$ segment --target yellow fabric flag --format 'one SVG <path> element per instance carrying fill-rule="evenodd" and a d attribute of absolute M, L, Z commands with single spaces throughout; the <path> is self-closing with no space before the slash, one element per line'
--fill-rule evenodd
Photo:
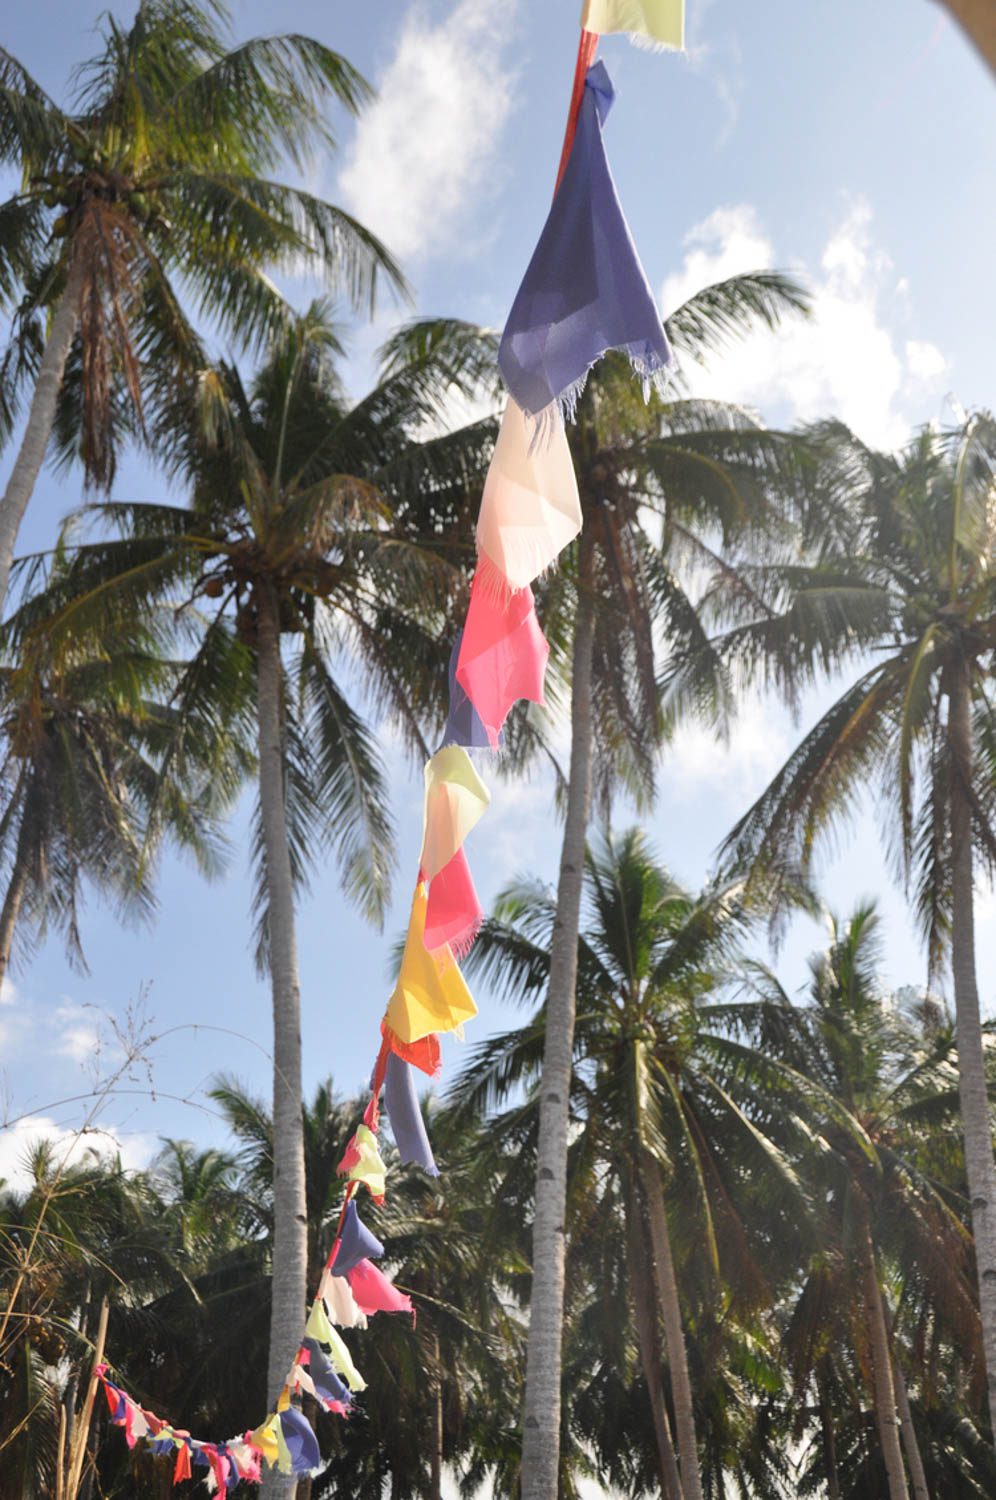
<path fill-rule="evenodd" d="M 480 778 L 466 750 L 462 746 L 450 745 L 437 752 L 425 766 L 424 833 L 419 864 L 427 880 L 432 880 L 452 859 L 489 805 L 490 793 Z"/>
<path fill-rule="evenodd" d="M 262 1425 L 251 1433 L 251 1443 L 260 1450 L 265 1460 L 271 1465 L 276 1462 L 278 1455 L 278 1439 L 277 1435 L 280 1430 L 279 1418 L 274 1414 Z"/>
<path fill-rule="evenodd" d="M 477 1009 L 448 944 L 429 952 L 423 943 L 427 906 L 427 886 L 421 881 L 416 888 L 399 978 L 388 1003 L 386 1023 L 405 1044 L 413 1043 L 430 1034 L 452 1031 L 477 1014 Z"/>
<path fill-rule="evenodd" d="M 327 1337 L 321 1341 L 330 1346 L 330 1360 L 335 1370 L 344 1377 L 351 1390 L 355 1392 L 366 1389 L 366 1383 L 353 1364 L 347 1345 L 334 1328 L 329 1327 Z"/>
<path fill-rule="evenodd" d="M 684 47 L 684 0 L 585 0 L 581 23 L 585 30 L 601 34 L 627 32 L 639 44 L 641 40 L 650 45 L 681 49 Z"/>
<path fill-rule="evenodd" d="M 386 1168 L 380 1155 L 377 1136 L 362 1122 L 357 1128 L 337 1169 L 338 1173 L 346 1176 L 348 1181 L 356 1181 L 366 1186 L 375 1200 L 382 1200 L 386 1190 Z"/>

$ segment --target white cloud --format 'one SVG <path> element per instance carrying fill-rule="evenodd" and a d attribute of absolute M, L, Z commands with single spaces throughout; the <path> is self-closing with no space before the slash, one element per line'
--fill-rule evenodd
<path fill-rule="evenodd" d="M 13 1005 L 17 1003 L 18 993 L 16 987 L 6 974 L 0 984 L 0 1005 Z"/>
<path fill-rule="evenodd" d="M 80 1064 L 96 1062 L 101 1052 L 107 1050 L 107 1039 L 101 1024 L 106 1019 L 101 1012 L 91 1005 L 83 1005 L 70 1000 L 63 1000 L 56 1008 L 51 1024 L 57 1054 Z"/>
<path fill-rule="evenodd" d="M 949 368 L 943 353 L 928 341 L 909 339 L 900 345 L 889 325 L 889 304 L 903 304 L 909 292 L 905 280 L 896 277 L 890 256 L 873 239 L 871 210 L 865 201 L 854 202 L 824 247 L 818 267 L 802 270 L 814 298 L 810 319 L 789 318 L 776 333 L 761 331 L 726 348 L 703 368 L 686 358 L 683 368 L 692 394 L 725 398 L 759 409 L 768 420 L 805 421 L 837 415 L 870 444 L 890 449 L 905 442 L 914 423 L 924 418 L 922 403 L 931 385 Z M 718 208 L 686 236 L 687 252 L 681 269 L 668 278 L 663 289 L 664 311 L 672 310 L 701 286 L 737 273 L 770 268 L 781 262 L 752 205 Z"/>
<path fill-rule="evenodd" d="M 714 731 L 693 723 L 685 724 L 665 753 L 661 776 L 671 789 L 684 793 L 708 791 L 711 796 L 742 809 L 755 796 L 787 758 L 794 742 L 785 710 L 760 696 L 752 695 L 742 700 L 728 740 L 724 742 Z"/>
<path fill-rule="evenodd" d="M 907 366 L 912 376 L 919 380 L 931 381 L 944 374 L 949 369 L 949 362 L 936 345 L 925 341 L 907 340 L 905 347 Z"/>
<path fill-rule="evenodd" d="M 400 257 L 430 254 L 443 244 L 449 248 L 456 233 L 481 240 L 474 214 L 494 177 L 493 166 L 512 101 L 513 71 L 502 63 L 502 49 L 510 40 L 508 22 L 516 1 L 503 9 L 501 35 L 496 39 L 493 0 L 460 0 L 442 21 L 435 21 L 421 4 L 410 8 L 394 57 L 378 82 L 378 99 L 363 113 L 338 186 L 350 210 Z"/>
<path fill-rule="evenodd" d="M 120 1155 L 126 1169 L 133 1170 L 145 1166 L 153 1155 L 157 1144 L 153 1137 L 142 1134 L 123 1136 L 112 1128 L 92 1128 L 83 1132 L 60 1125 L 48 1115 L 27 1116 L 0 1133 L 0 1180 L 16 1191 L 24 1191 L 30 1186 L 31 1177 L 28 1165 L 33 1149 L 43 1141 L 51 1142 L 54 1149 L 53 1161 L 57 1167 L 64 1161 L 71 1165 L 80 1165 L 90 1153 L 104 1159 Z"/>

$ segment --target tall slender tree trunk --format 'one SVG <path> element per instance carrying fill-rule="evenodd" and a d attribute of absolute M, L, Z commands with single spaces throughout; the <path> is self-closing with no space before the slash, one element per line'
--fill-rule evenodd
<path fill-rule="evenodd" d="M 592 718 L 591 685 L 594 627 L 594 601 L 591 590 L 590 543 L 582 536 L 579 572 L 579 591 L 573 643 L 570 771 L 550 964 L 541 1091 L 532 1259 L 533 1275 L 527 1356 L 522 1461 L 522 1500 L 557 1500 L 559 1471 L 568 1127 L 573 1050 L 578 939 L 586 838 L 592 788 Z"/>
<path fill-rule="evenodd" d="M 433 1402 L 433 1438 L 430 1456 L 430 1500 L 442 1500 L 442 1481 L 444 1434 L 441 1364 L 441 1354 L 438 1334 L 433 1333 L 433 1352 L 434 1360 L 431 1389 Z"/>
<path fill-rule="evenodd" d="M 0 506 L 0 612 L 6 598 L 17 535 L 45 455 L 54 422 L 57 402 L 67 360 L 78 323 L 83 271 L 82 264 L 75 259 L 71 262 L 65 287 L 53 313 L 20 446 Z"/>
<path fill-rule="evenodd" d="M 268 904 L 269 950 L 273 1012 L 273 1190 L 274 1224 L 271 1315 L 267 1390 L 271 1409 L 285 1382 L 302 1335 L 307 1295 L 307 1230 L 301 1073 L 300 994 L 294 918 L 294 903 L 285 802 L 280 635 L 277 601 L 269 591 L 258 590 L 256 598 L 258 627 L 257 654 L 260 811 Z M 271 1470 L 263 1487 L 265 1496 L 289 1495 L 294 1483 Z"/>
<path fill-rule="evenodd" d="M 641 1177 L 648 1207 L 654 1279 L 664 1327 L 682 1484 L 686 1500 L 703 1500 L 695 1425 L 693 1400 L 679 1296 L 658 1162 L 645 1147 L 641 1147 Z"/>
<path fill-rule="evenodd" d="M 21 859 L 17 857 L 8 885 L 0 915 L 0 987 L 7 976 L 14 935 L 23 900 L 27 882 L 27 867 Z"/>
<path fill-rule="evenodd" d="M 653 1420 L 658 1457 L 658 1472 L 663 1500 L 685 1500 L 670 1428 L 663 1383 L 663 1355 L 657 1321 L 657 1300 L 648 1273 L 653 1256 L 648 1250 L 649 1224 L 646 1218 L 645 1197 L 637 1192 L 633 1187 L 628 1196 L 626 1230 L 627 1263 L 634 1304 L 634 1316 L 641 1362 Z"/>
<path fill-rule="evenodd" d="M 821 1438 L 823 1450 L 827 1489 L 827 1500 L 841 1500 L 841 1494 L 834 1427 L 834 1416 L 830 1402 L 826 1394 L 822 1380 L 818 1374 L 817 1381 L 819 1404 Z"/>
<path fill-rule="evenodd" d="M 862 1271 L 865 1299 L 865 1307 L 872 1353 L 875 1415 L 888 1482 L 889 1500 L 910 1500 L 902 1455 L 893 1376 L 893 1365 L 884 1308 L 870 1228 L 865 1220 L 861 1232 Z"/>
<path fill-rule="evenodd" d="M 996 1440 L 996 1173 L 977 982 L 975 951 L 971 791 L 973 763 L 971 712 L 971 666 L 967 661 L 952 676 L 949 686 L 949 733 L 954 769 L 950 811 L 952 879 L 952 975 L 955 1001 L 960 1100 L 978 1284 L 991 1425 Z"/>
<path fill-rule="evenodd" d="M 913 1500 L 931 1500 L 918 1440 L 912 1417 L 905 1377 L 893 1346 L 893 1377 L 902 1443 L 911 1480 Z"/>

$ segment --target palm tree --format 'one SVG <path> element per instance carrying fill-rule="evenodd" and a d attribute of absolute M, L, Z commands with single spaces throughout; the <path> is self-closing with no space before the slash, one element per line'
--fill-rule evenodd
<path fill-rule="evenodd" d="M 385 778 L 376 744 L 346 689 L 358 676 L 367 702 L 392 715 L 419 756 L 429 758 L 421 723 L 444 717 L 445 647 L 439 643 L 451 603 L 452 568 L 436 538 L 421 546 L 413 516 L 446 491 L 438 441 L 412 438 L 464 367 L 473 378 L 475 341 L 465 359 L 463 329 L 451 324 L 402 360 L 367 399 L 349 408 L 334 376 L 338 343 L 322 303 L 281 333 L 249 388 L 230 365 L 204 376 L 195 411 L 168 432 L 170 460 L 192 485 L 192 506 L 106 504 L 92 510 L 120 534 L 77 547 L 60 592 L 40 628 L 58 643 L 96 626 L 106 629 L 168 595 L 183 600 L 180 621 L 197 626 L 193 603 L 210 611 L 174 695 L 179 716 L 253 720 L 259 744 L 259 804 L 255 839 L 259 955 L 270 971 L 274 1011 L 274 1231 L 269 1393 L 276 1398 L 299 1343 L 307 1282 L 306 1194 L 302 1127 L 300 1031 L 294 900 L 316 850 L 333 849 L 346 890 L 374 918 L 382 913 L 393 847 Z M 411 474 L 438 476 L 424 501 L 393 505 L 395 491 L 411 495 Z"/>
<path fill-rule="evenodd" d="M 838 425 L 822 429 L 823 476 L 828 482 L 824 549 L 814 565 L 761 567 L 739 593 L 721 579 L 708 602 L 727 629 L 676 665 L 675 682 L 705 703 L 711 684 L 737 667 L 745 681 L 758 669 L 794 696 L 821 671 L 859 661 L 861 674 L 821 717 L 730 836 L 725 849 L 726 867 L 784 883 L 808 879 L 825 836 L 840 823 L 872 776 L 879 777 L 879 800 L 886 836 L 925 933 L 932 969 L 950 952 L 957 1029 L 959 1083 L 992 1429 L 996 1435 L 996 1169 L 976 971 L 973 886 L 975 861 L 991 876 L 996 867 L 996 707 L 992 687 L 996 624 L 996 580 L 992 565 L 996 535 L 996 422 L 980 413 L 949 433 L 925 429 L 898 455 L 876 455 Z"/>
<path fill-rule="evenodd" d="M 928 1476 L 907 1393 L 908 1359 L 930 1331 L 935 1345 L 930 1362 L 940 1367 L 942 1341 L 963 1363 L 941 1398 L 961 1406 L 980 1341 L 972 1288 L 970 1236 L 959 1218 L 961 1177 L 937 1176 L 936 1144 L 958 1106 L 953 1034 L 919 996 L 890 998 L 880 988 L 878 918 L 867 904 L 843 923 L 831 918 L 831 945 L 810 961 L 812 980 L 805 1006 L 794 1005 L 773 974 L 759 963 L 749 966 L 744 987 L 758 1002 L 737 1008 L 735 1024 L 773 1064 L 786 1067 L 785 1083 L 820 1147 L 798 1163 L 825 1215 L 820 1241 L 793 1296 L 783 1342 L 798 1410 L 797 1436 L 812 1416 L 800 1399 L 812 1389 L 820 1432 L 809 1466 L 829 1484 L 840 1483 L 832 1447 L 853 1393 L 869 1386 L 878 1437 L 877 1450 L 868 1439 L 856 1445 L 876 1489 L 886 1486 L 891 1500 L 928 1500 Z"/>
<path fill-rule="evenodd" d="M 552 1500 L 556 1487 L 564 1291 L 567 1134 L 573 1039 L 578 932 L 586 835 L 594 793 L 606 811 L 615 785 L 646 799 L 652 790 L 656 755 L 667 725 L 658 694 L 662 656 L 700 639 L 703 624 L 677 572 L 682 560 L 716 559 L 711 544 L 723 545 L 724 566 L 735 569 L 739 548 L 773 519 L 772 494 L 799 483 L 798 445 L 784 435 L 762 430 L 746 412 L 723 404 L 692 400 L 642 402 L 624 358 L 609 356 L 592 371 L 569 434 L 584 519 L 583 532 L 545 592 L 544 628 L 570 664 L 570 756 L 549 982 L 538 1175 L 533 1245 L 534 1287 L 527 1370 L 523 1455 L 528 1500 Z M 805 297 L 794 283 L 772 272 L 732 278 L 698 293 L 667 321 L 672 344 L 694 357 L 761 321 L 773 327 L 784 313 L 805 308 Z M 693 1454 L 687 1453 L 689 1500 L 699 1497 Z"/>
<path fill-rule="evenodd" d="M 804 1193 L 785 1157 L 745 1113 L 753 1071 L 720 1032 L 710 1032 L 707 1001 L 720 982 L 747 920 L 732 891 L 715 890 L 693 900 L 656 862 L 637 830 L 588 854 L 585 869 L 588 921 L 578 943 L 578 1007 L 572 1084 L 568 1261 L 574 1309 L 590 1293 L 594 1307 L 612 1307 L 610 1318 L 598 1321 L 597 1355 L 588 1350 L 587 1360 L 615 1372 L 627 1366 L 624 1330 L 634 1327 L 657 1455 L 656 1480 L 668 1500 L 702 1494 L 693 1391 L 685 1333 L 690 1285 L 683 1315 L 677 1247 L 697 1242 L 700 1269 L 689 1271 L 701 1297 L 700 1321 L 708 1323 L 721 1286 L 726 1320 L 750 1314 L 762 1275 L 751 1249 L 750 1212 L 744 1188 L 752 1168 L 764 1181 L 768 1231 L 789 1234 L 792 1221 L 807 1213 Z M 529 1026 L 482 1043 L 453 1090 L 454 1107 L 475 1115 L 525 1086 L 528 1102 L 494 1124 L 498 1137 L 529 1122 L 532 1156 L 542 1135 L 543 1041 L 549 1026 L 549 976 L 554 962 L 550 941 L 559 909 L 543 887 L 528 881 L 506 890 L 468 960 L 503 993 L 522 1001 L 546 993 L 548 998 Z M 622 1287 L 630 1315 L 623 1321 L 612 1288 Z M 670 1393 L 661 1377 L 666 1354 Z M 625 1482 L 621 1463 L 612 1480 Z M 547 1190 L 540 1176 L 534 1192 Z"/>
<path fill-rule="evenodd" d="M 101 51 L 77 70 L 77 90 L 68 110 L 53 101 L 15 57 L 0 49 L 0 162 L 21 172 L 21 189 L 0 207 L 0 295 L 17 305 L 14 340 L 5 360 L 4 426 L 9 430 L 17 411 L 19 386 L 33 382 L 26 427 L 0 508 L 0 607 L 6 594 L 17 533 L 51 436 L 65 382 L 67 442 L 78 449 L 89 482 L 108 488 L 122 434 L 142 425 L 143 399 L 156 411 L 174 404 L 176 379 L 203 367 L 204 351 L 181 303 L 186 295 L 210 321 L 245 347 L 255 346 L 286 317 L 286 308 L 265 270 L 311 259 L 354 303 L 371 300 L 381 274 L 400 286 L 401 277 L 383 246 L 342 210 L 270 176 L 285 157 L 300 166 L 311 144 L 334 145 L 321 110 L 333 100 L 355 114 L 367 95 L 366 84 L 344 58 L 310 38 L 292 34 L 231 44 L 224 0 L 141 0 L 129 29 L 104 16 Z"/>
<path fill-rule="evenodd" d="M 169 699 L 182 667 L 160 654 L 155 630 L 140 622 L 126 622 L 103 639 L 75 639 L 55 653 L 43 635 L 29 635 L 44 605 L 42 598 L 30 599 L 6 624 L 6 639 L 13 645 L 0 669 L 0 732 L 3 742 L 0 781 L 5 793 L 0 825 L 0 855 L 8 875 L 0 915 L 0 981 L 7 972 L 15 933 L 28 923 L 40 938 L 52 923 L 64 930 L 71 958 L 83 965 L 78 916 L 83 879 L 117 898 L 126 912 L 147 914 L 152 905 L 152 854 L 164 836 L 192 852 L 205 873 L 213 873 L 219 860 L 218 821 L 251 768 L 251 758 L 220 721 L 197 733 L 190 724 L 181 724 Z"/>

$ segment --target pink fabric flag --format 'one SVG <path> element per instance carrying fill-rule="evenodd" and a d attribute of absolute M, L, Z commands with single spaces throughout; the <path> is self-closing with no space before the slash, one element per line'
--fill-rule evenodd
<path fill-rule="evenodd" d="M 506 591 L 522 589 L 546 570 L 581 530 L 582 516 L 575 470 L 562 421 L 556 413 L 541 441 L 534 441 L 533 427 L 515 401 L 509 397 L 485 483 L 477 527 L 477 543 L 482 571 L 491 568 Z"/>
<path fill-rule="evenodd" d="M 382 1311 L 392 1313 L 413 1313 L 411 1298 L 397 1290 L 391 1281 L 370 1261 L 362 1260 L 346 1274 L 355 1300 L 363 1312 L 369 1315 Z"/>
<path fill-rule="evenodd" d="M 540 704 L 544 702 L 543 683 L 549 648 L 536 616 L 532 591 L 528 586 L 504 599 L 498 598 L 478 567 L 471 587 L 470 602 L 458 661 L 456 675 L 484 725 L 492 748 L 497 748 L 500 731 L 513 704 L 521 697 Z"/>
<path fill-rule="evenodd" d="M 461 847 L 430 883 L 424 934 L 424 946 L 431 951 L 448 944 L 457 958 L 462 958 L 469 950 L 483 920 L 483 913 L 464 851 Z"/>

